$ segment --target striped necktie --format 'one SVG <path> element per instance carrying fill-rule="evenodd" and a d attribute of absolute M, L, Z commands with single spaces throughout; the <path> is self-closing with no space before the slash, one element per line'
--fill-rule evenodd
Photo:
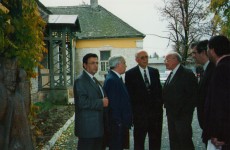
<path fill-rule="evenodd" d="M 144 68 L 144 79 L 146 87 L 149 88 L 150 84 L 149 85 L 149 80 L 146 73 L 146 70 Z"/>

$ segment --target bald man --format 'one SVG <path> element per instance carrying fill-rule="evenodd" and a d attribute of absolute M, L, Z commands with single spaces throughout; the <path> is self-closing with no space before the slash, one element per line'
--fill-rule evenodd
<path fill-rule="evenodd" d="M 156 68 L 148 67 L 148 60 L 149 56 L 145 50 L 141 50 L 136 53 L 135 59 L 138 65 L 126 72 L 125 77 L 125 81 L 131 100 L 133 114 L 134 134 L 134 150 L 145 150 L 144 146 L 145 140 L 147 133 L 149 138 L 149 148 L 145 149 L 154 150 L 160 150 L 161 146 L 162 124 L 163 109 L 162 108 L 162 89 L 159 76 L 159 72 Z"/>
<path fill-rule="evenodd" d="M 197 81 L 194 73 L 189 69 L 185 67 L 181 64 L 182 59 L 179 53 L 175 52 L 171 52 L 166 55 L 165 59 L 165 63 L 166 69 L 170 70 L 171 72 L 164 85 L 163 90 L 163 95 L 164 107 L 166 108 L 166 112 L 168 124 L 169 139 L 170 145 L 170 150 L 194 150 L 194 144 L 192 140 L 192 129 L 191 125 L 193 117 L 193 113 L 195 106 L 197 98 Z"/>

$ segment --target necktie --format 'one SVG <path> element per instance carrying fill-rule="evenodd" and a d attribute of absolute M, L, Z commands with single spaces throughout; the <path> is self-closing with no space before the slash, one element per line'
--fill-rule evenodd
<path fill-rule="evenodd" d="M 149 88 L 150 84 L 149 85 L 149 80 L 146 73 L 146 70 L 144 70 L 144 79 L 146 87 Z"/>
<path fill-rule="evenodd" d="M 173 71 L 171 71 L 164 85 L 166 86 L 170 83 L 171 77 L 173 73 Z"/>
<path fill-rule="evenodd" d="M 93 78 L 93 79 L 98 86 L 99 90 L 100 88 L 100 93 L 103 98 L 103 90 L 101 85 L 99 81 L 94 77 Z"/>
<path fill-rule="evenodd" d="M 100 82 L 94 77 L 93 78 L 93 79 L 98 86 L 101 86 Z"/>
<path fill-rule="evenodd" d="M 203 79 L 204 75 L 204 71 L 203 66 L 200 71 L 200 81 Z"/>

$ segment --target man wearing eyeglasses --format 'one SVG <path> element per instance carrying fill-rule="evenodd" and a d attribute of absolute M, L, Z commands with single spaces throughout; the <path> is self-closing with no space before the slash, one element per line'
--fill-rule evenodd
<path fill-rule="evenodd" d="M 136 61 L 138 65 L 131 69 L 126 72 L 125 77 L 125 83 L 128 89 L 129 94 L 131 98 L 132 109 L 133 113 L 134 135 L 134 150 L 145 150 L 144 145 L 146 136 L 148 133 L 149 141 L 149 146 L 148 150 L 160 150 L 161 146 L 162 126 L 163 110 L 162 105 L 163 107 L 162 98 L 162 89 L 160 81 L 159 72 L 156 68 L 148 67 L 148 55 L 145 50 L 141 50 L 136 53 Z"/>
<path fill-rule="evenodd" d="M 215 64 L 209 61 L 207 50 L 208 40 L 204 40 L 199 42 L 198 42 L 196 46 L 192 48 L 192 56 L 194 59 L 196 64 L 202 65 L 201 66 L 203 71 L 201 71 L 200 76 L 200 80 L 198 86 L 197 107 L 197 115 L 200 127 L 203 131 L 204 117 L 204 110 L 205 100 L 207 96 L 208 89 L 210 85 L 210 81 L 215 67 Z M 205 141 L 203 136 L 202 134 L 203 140 L 203 141 L 207 146 L 207 141 Z"/>
<path fill-rule="evenodd" d="M 98 70 L 98 55 L 90 53 L 83 56 L 83 67 L 84 69 L 81 75 L 75 80 L 74 87 L 75 114 L 75 135 L 79 138 L 78 143 L 78 150 L 102 150 L 103 148 L 104 123 L 103 118 L 103 108 L 108 106 L 108 99 L 105 95 L 101 86 L 95 78 L 94 76 Z"/>
<path fill-rule="evenodd" d="M 196 96 L 197 92 L 197 81 L 195 75 L 191 70 L 184 67 L 181 63 L 182 59 L 179 53 L 175 52 L 171 52 L 166 55 L 165 63 L 166 69 L 171 70 L 171 72 L 164 85 L 163 90 L 163 95 L 164 107 L 166 108 L 166 112 L 168 125 L 169 138 L 170 146 L 170 150 L 194 150 L 194 145 L 192 139 L 192 128 L 191 126 L 193 117 L 193 113 L 195 106 L 197 98 Z"/>

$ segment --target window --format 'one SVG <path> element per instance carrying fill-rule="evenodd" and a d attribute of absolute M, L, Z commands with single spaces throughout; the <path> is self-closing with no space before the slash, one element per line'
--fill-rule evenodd
<path fill-rule="evenodd" d="M 108 60 L 110 56 L 110 51 L 100 51 L 100 57 L 101 67 L 101 71 L 107 72 L 108 70 Z"/>

